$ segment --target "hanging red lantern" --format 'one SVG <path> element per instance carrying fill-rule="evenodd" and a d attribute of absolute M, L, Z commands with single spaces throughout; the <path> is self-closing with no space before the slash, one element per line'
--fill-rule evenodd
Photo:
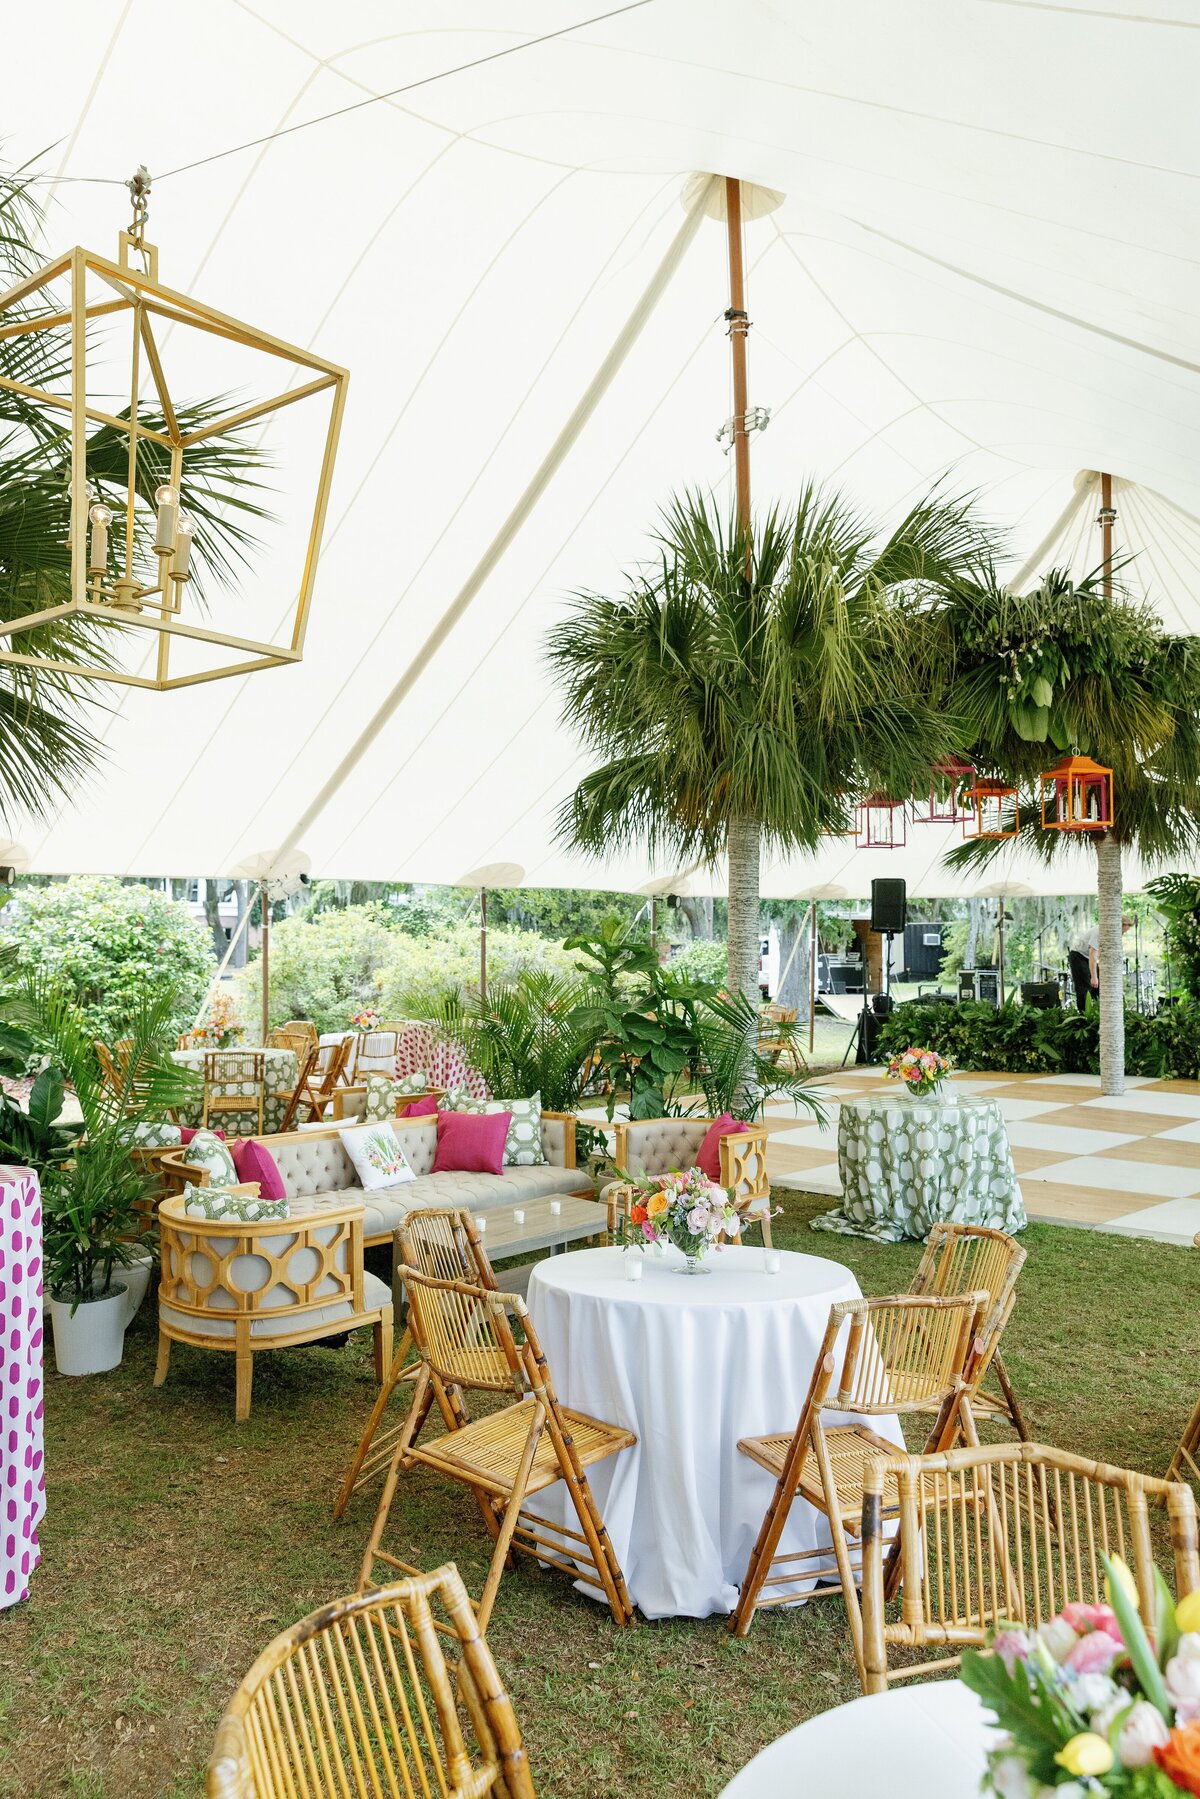
<path fill-rule="evenodd" d="M 856 847 L 862 849 L 892 849 L 902 847 L 906 844 L 906 803 L 881 793 L 873 793 L 866 796 L 856 807 Z"/>
<path fill-rule="evenodd" d="M 1101 831 L 1111 826 L 1113 819 L 1113 771 L 1085 756 L 1067 755 L 1041 775 L 1041 822 L 1044 829 L 1078 832 Z"/>
<path fill-rule="evenodd" d="M 927 799 L 923 794 L 919 797 L 914 783 L 912 809 L 914 823 L 946 823 L 955 824 L 964 822 L 973 808 L 970 792 L 977 779 L 977 772 L 974 765 L 958 757 L 950 757 L 932 766 Z"/>
<path fill-rule="evenodd" d="M 996 779 L 980 779 L 976 777 L 974 784 L 968 791 L 972 809 L 964 817 L 964 838 L 1004 839 L 1019 836 L 1020 826 L 1019 799 L 1018 789 Z"/>

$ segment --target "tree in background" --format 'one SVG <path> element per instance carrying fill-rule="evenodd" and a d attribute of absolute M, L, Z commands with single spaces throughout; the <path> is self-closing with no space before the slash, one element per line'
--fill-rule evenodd
<path fill-rule="evenodd" d="M 983 773 L 1008 781 L 1022 789 L 1021 842 L 1049 861 L 1078 845 L 1082 834 L 1041 828 L 1037 776 L 1062 750 L 1088 754 L 1115 771 L 1112 828 L 1088 833 L 1096 862 L 1099 909 L 1101 1086 L 1106 1095 L 1124 1091 L 1124 1006 L 1122 924 L 1122 853 L 1127 846 L 1148 862 L 1187 861 L 1200 845 L 1200 638 L 1168 635 L 1152 608 L 1107 590 L 1099 572 L 1078 583 L 1053 570 L 1026 596 L 1007 593 L 991 570 L 958 583 L 924 615 L 928 630 L 940 640 L 935 653 L 948 671 L 940 692 L 945 710 L 962 724 L 960 747 Z M 958 847 L 948 859 L 956 865 L 982 866 L 1010 845 L 982 838 Z"/>
<path fill-rule="evenodd" d="M 135 1020 L 164 994 L 172 996 L 167 1023 L 173 1033 L 189 1029 L 217 965 L 205 929 L 190 917 L 186 908 L 159 891 L 109 878 L 81 877 L 20 890 L 9 929 L 19 971 L 45 971 L 76 997 L 89 1033 L 109 1044 L 129 1035 Z"/>
<path fill-rule="evenodd" d="M 752 1004 L 758 1000 L 760 865 L 762 853 L 811 850 L 825 831 L 845 827 L 845 796 L 876 788 L 901 794 L 954 744 L 947 720 L 931 704 L 930 669 L 922 666 L 895 597 L 914 585 L 927 595 L 978 561 L 987 540 L 966 506 L 930 498 L 920 502 L 890 534 L 863 518 L 844 500 L 809 485 L 794 504 L 761 518 L 749 540 L 700 495 L 673 501 L 659 531 L 659 556 L 621 596 L 583 595 L 551 634 L 549 657 L 562 692 L 562 715 L 597 761 L 561 811 L 559 833 L 565 841 L 596 856 L 632 846 L 680 864 L 727 858 L 729 987 Z"/>

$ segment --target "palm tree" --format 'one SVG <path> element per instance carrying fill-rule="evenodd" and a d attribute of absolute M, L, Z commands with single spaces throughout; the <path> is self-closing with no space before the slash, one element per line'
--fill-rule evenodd
<path fill-rule="evenodd" d="M 929 703 L 933 672 L 918 602 L 985 555 L 989 540 L 966 505 L 928 496 L 888 534 L 863 517 L 844 499 L 809 484 L 790 508 L 772 510 L 747 537 L 702 496 L 674 500 L 658 535 L 659 558 L 618 598 L 583 594 L 551 636 L 550 659 L 563 693 L 563 716 L 599 760 L 563 807 L 558 828 L 565 841 L 595 855 L 633 843 L 687 862 L 728 858 L 728 983 L 731 992 L 757 1003 L 760 861 L 763 851 L 801 852 L 848 823 L 849 796 L 876 789 L 900 796 L 955 744 L 953 725 Z"/>
<path fill-rule="evenodd" d="M 65 414 L 52 416 L 23 394 L 0 387 L 0 615 L 9 620 L 70 597 L 69 509 L 70 433 Z M 45 813 L 59 797 L 74 790 L 100 752 L 81 701 L 86 685 L 70 675 L 0 663 L 0 813 L 16 802 L 35 815 Z M 197 523 L 196 592 L 202 597 L 205 571 L 228 579 L 253 548 L 252 521 L 266 516 L 257 499 L 266 458 L 248 439 L 226 434 L 195 445 L 182 486 L 184 504 Z M 37 269 L 45 259 L 40 249 L 42 215 L 25 172 L 0 172 L 0 293 Z M 0 339 L 0 375 L 25 385 L 64 391 L 70 373 L 69 332 L 66 326 Z M 107 664 L 113 629 L 67 621 L 30 630 L 21 648 L 70 663 Z M 127 439 L 107 424 L 88 437 L 87 473 L 102 500 L 124 491 L 127 474 Z M 135 526 L 144 538 L 154 514 L 153 491 L 167 474 L 162 447 L 140 438 L 136 482 L 141 500 Z M 227 398 L 189 402 L 176 412 L 185 431 L 195 429 L 228 408 Z M 162 419 L 143 404 L 139 416 L 152 427 L 161 428 Z M 29 302 L 22 316 L 35 317 L 37 309 Z"/>
<path fill-rule="evenodd" d="M 930 623 L 948 672 L 940 697 L 962 723 L 963 747 L 983 774 L 1000 777 L 1022 789 L 1020 841 L 1049 861 L 1079 841 L 1078 834 L 1041 827 L 1037 777 L 1058 750 L 1084 753 L 1113 768 L 1113 821 L 1110 829 L 1090 832 L 1096 860 L 1099 907 L 1101 1087 L 1106 1095 L 1124 1091 L 1124 1014 L 1122 928 L 1122 852 L 1128 846 L 1149 862 L 1189 861 L 1200 846 L 1200 638 L 1167 635 L 1153 609 L 1111 589 L 1101 570 L 1076 584 L 1062 571 L 1050 571 L 1028 595 L 1012 596 L 989 570 L 979 578 L 955 584 L 931 610 Z M 959 847 L 949 860 L 978 866 L 1011 844 L 983 839 Z"/>

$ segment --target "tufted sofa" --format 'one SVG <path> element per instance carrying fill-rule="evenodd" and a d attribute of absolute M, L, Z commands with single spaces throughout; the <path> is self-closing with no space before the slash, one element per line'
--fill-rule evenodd
<path fill-rule="evenodd" d="M 615 1122 L 615 1162 L 618 1169 L 633 1176 L 654 1178 L 693 1166 L 712 1118 L 670 1117 Z M 725 1133 L 720 1139 L 720 1184 L 733 1191 L 735 1204 L 745 1223 L 761 1223 L 763 1241 L 770 1244 L 770 1191 L 766 1168 L 767 1131 L 764 1125 L 752 1125 L 748 1130 Z"/>
<path fill-rule="evenodd" d="M 391 1243 L 394 1230 L 412 1209 L 456 1207 L 481 1212 L 566 1193 L 594 1198 L 593 1184 L 575 1165 L 575 1120 L 572 1115 L 542 1112 L 541 1141 L 547 1164 L 528 1167 L 505 1167 L 500 1175 L 459 1172 L 431 1172 L 437 1145 L 436 1115 L 390 1121 L 417 1178 L 400 1186 L 364 1192 L 336 1129 L 312 1128 L 258 1138 L 274 1158 L 286 1190 L 292 1215 L 337 1207 L 352 1199 L 364 1205 L 364 1243 Z M 185 1148 L 162 1157 L 163 1175 L 177 1193 L 186 1183 L 207 1184 L 205 1171 L 187 1165 Z"/>

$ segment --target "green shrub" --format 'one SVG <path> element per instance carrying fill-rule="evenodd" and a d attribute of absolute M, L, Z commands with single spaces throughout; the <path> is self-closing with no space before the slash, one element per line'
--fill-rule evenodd
<path fill-rule="evenodd" d="M 170 1025 L 177 1033 L 190 1027 L 217 965 L 206 929 L 191 918 L 185 906 L 160 892 L 108 878 L 80 877 L 19 891 L 16 922 L 10 927 L 20 967 L 55 975 L 78 998 L 88 1032 L 108 1043 L 129 1035 L 136 1017 L 166 994 L 176 994 Z"/>
<path fill-rule="evenodd" d="M 672 956 L 666 966 L 672 976 L 724 987 L 727 979 L 727 958 L 726 943 L 716 940 L 693 939 Z"/>
<path fill-rule="evenodd" d="M 414 1003 L 457 989 L 478 989 L 480 956 L 478 925 L 466 922 L 419 937 L 395 932 L 377 970 L 377 988 L 373 1001 L 384 1017 L 397 1018 L 409 1016 Z M 487 954 L 489 984 L 510 982 L 523 973 L 542 972 L 565 978 L 579 973 L 579 960 L 561 946 L 534 933 L 503 926 L 488 929 Z"/>
<path fill-rule="evenodd" d="M 962 1070 L 1020 1073 L 1099 1073 L 1099 1014 L 1094 1006 L 1085 1013 L 1022 1006 L 1011 1001 L 1002 1008 L 974 1002 L 955 1005 L 912 1001 L 899 1004 L 881 1027 L 878 1050 L 887 1058 L 914 1044 L 934 1049 Z M 1200 1078 L 1200 1002 L 1186 1001 L 1162 1008 L 1155 1018 L 1126 1012 L 1126 1070 L 1128 1074 L 1164 1078 Z"/>
<path fill-rule="evenodd" d="M 375 903 L 287 918 L 271 928 L 269 967 L 269 1014 L 273 1026 L 291 1018 L 310 1018 L 320 1032 L 346 1028 L 351 1015 L 365 1005 L 378 1005 L 377 971 L 386 963 L 395 938 L 382 908 Z M 261 964 L 257 958 L 247 964 L 237 981 L 238 1008 L 244 1018 L 258 1018 L 261 987 Z"/>

